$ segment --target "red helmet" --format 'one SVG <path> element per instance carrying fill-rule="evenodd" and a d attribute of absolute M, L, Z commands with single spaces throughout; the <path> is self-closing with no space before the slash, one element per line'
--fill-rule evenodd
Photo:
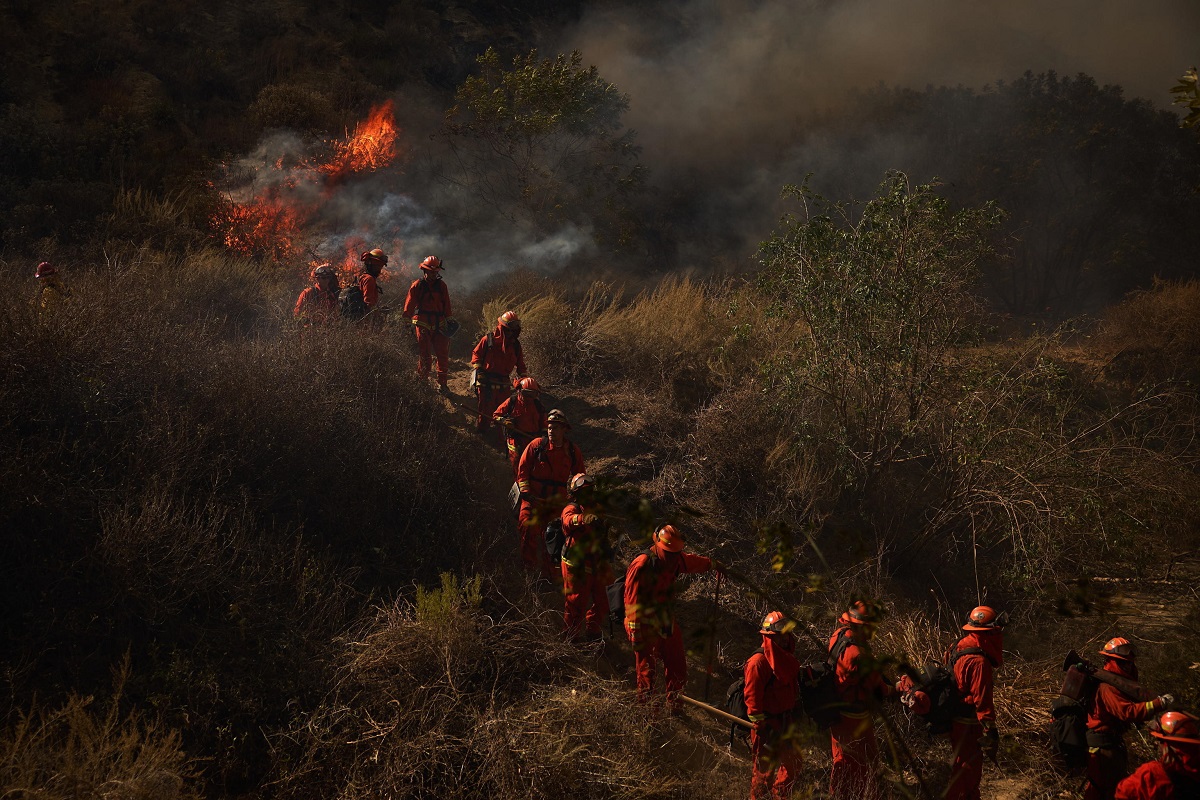
<path fill-rule="evenodd" d="M 568 490 L 571 494 L 575 494 L 584 489 L 594 487 L 595 483 L 594 478 L 584 473 L 579 473 L 572 476 L 568 484 Z"/>
<path fill-rule="evenodd" d="M 850 605 L 846 613 L 846 616 L 852 624 L 860 624 L 865 625 L 878 623 L 882 615 L 881 610 L 876 604 L 868 601 L 857 600 Z"/>
<path fill-rule="evenodd" d="M 46 277 L 50 275 L 57 274 L 57 269 L 48 262 L 44 261 L 38 264 L 36 268 L 35 275 L 36 278 Z"/>
<path fill-rule="evenodd" d="M 1103 656 L 1124 661 L 1132 661 L 1136 659 L 1137 653 L 1135 645 L 1124 638 L 1120 637 L 1116 637 L 1108 641 L 1099 652 Z"/>
<path fill-rule="evenodd" d="M 767 634 L 778 634 L 790 632 L 795 627 L 794 623 L 787 619 L 783 613 L 779 611 L 772 611 L 765 616 L 760 626 L 760 633 Z"/>
<path fill-rule="evenodd" d="M 385 265 L 388 263 L 388 257 L 380 248 L 375 248 L 367 252 L 364 252 L 359 258 L 364 262 L 373 261 Z"/>
<path fill-rule="evenodd" d="M 1008 622 L 1007 613 L 998 614 L 994 609 L 988 606 L 978 606 L 970 612 L 967 623 L 961 629 L 971 631 L 991 631 L 1004 629 Z"/>
<path fill-rule="evenodd" d="M 1194 744 L 1200 744 L 1200 729 L 1197 718 L 1184 712 L 1170 711 L 1165 713 L 1159 718 L 1157 730 L 1151 730 L 1151 735 L 1163 740 L 1184 742 Z"/>
<path fill-rule="evenodd" d="M 656 546 L 660 547 L 665 551 L 674 553 L 681 552 L 684 548 L 685 544 L 683 535 L 673 525 L 667 524 L 656 530 L 653 535 L 653 540 Z"/>
<path fill-rule="evenodd" d="M 433 254 L 425 258 L 420 264 L 420 269 L 434 271 L 443 269 L 443 263 L 441 259 Z"/>
<path fill-rule="evenodd" d="M 559 409 L 552 409 L 547 415 L 547 425 L 554 423 L 560 423 L 564 425 L 569 429 L 571 425 L 565 413 Z"/>
<path fill-rule="evenodd" d="M 540 393 L 540 385 L 531 377 L 526 377 L 519 380 L 516 387 L 522 394 L 535 395 Z"/>
<path fill-rule="evenodd" d="M 501 327 L 503 327 L 519 333 L 521 329 L 521 323 L 518 317 L 512 310 L 505 312 L 498 317 L 497 324 Z"/>
<path fill-rule="evenodd" d="M 336 278 L 337 272 L 328 262 L 314 267 L 311 272 L 311 277 L 315 280 L 324 277 L 332 277 Z"/>

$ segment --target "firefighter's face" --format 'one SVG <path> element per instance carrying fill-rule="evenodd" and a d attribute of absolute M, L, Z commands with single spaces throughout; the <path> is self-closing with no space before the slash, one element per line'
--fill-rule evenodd
<path fill-rule="evenodd" d="M 558 421 L 548 423 L 547 432 L 551 442 L 557 446 L 563 442 L 565 438 L 568 426 Z"/>

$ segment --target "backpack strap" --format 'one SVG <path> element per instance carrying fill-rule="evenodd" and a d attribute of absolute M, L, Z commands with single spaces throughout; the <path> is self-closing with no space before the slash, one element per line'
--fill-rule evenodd
<path fill-rule="evenodd" d="M 992 657 L 985 652 L 982 648 L 974 647 L 959 649 L 952 653 L 947 661 L 947 669 L 953 672 L 954 666 L 960 658 L 970 655 L 980 655 L 987 659 L 994 669 L 997 666 Z"/>
<path fill-rule="evenodd" d="M 850 636 L 851 629 L 848 625 L 841 629 L 836 640 L 830 650 L 827 661 L 830 666 L 835 667 L 844 652 L 853 642 Z"/>

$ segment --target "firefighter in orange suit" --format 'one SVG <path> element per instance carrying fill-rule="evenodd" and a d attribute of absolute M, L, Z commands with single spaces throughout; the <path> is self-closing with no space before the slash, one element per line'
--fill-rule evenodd
<path fill-rule="evenodd" d="M 613 579 L 611 563 L 612 550 L 606 529 L 601 525 L 593 508 L 594 479 L 580 472 L 571 478 L 568 488 L 571 500 L 561 513 L 564 536 L 561 571 L 563 582 L 565 631 L 572 639 L 593 641 L 601 638 L 601 625 L 609 610 L 606 588 Z"/>
<path fill-rule="evenodd" d="M 650 551 L 636 556 L 628 567 L 624 588 L 625 622 L 626 632 L 634 650 L 636 679 L 639 701 L 648 702 L 653 693 L 657 661 L 661 658 L 664 666 L 666 697 L 672 714 L 680 713 L 680 695 L 686 682 L 687 668 L 681 628 L 676 622 L 673 602 L 676 589 L 676 577 L 686 573 L 701 573 L 720 569 L 720 564 L 707 557 L 684 552 L 684 536 L 672 525 L 664 525 L 654 532 Z"/>
<path fill-rule="evenodd" d="M 857 600 L 839 618 L 839 626 L 832 635 L 829 644 L 830 653 L 835 656 L 835 671 L 838 696 L 842 706 L 840 719 L 830 728 L 832 757 L 830 793 L 835 800 L 878 800 L 883 796 L 878 776 L 879 752 L 874 729 L 872 709 L 880 700 L 895 695 L 895 690 L 874 663 L 869 643 L 881 618 L 880 608 L 871 603 Z"/>
<path fill-rule="evenodd" d="M 1112 685 L 1099 683 L 1091 701 L 1087 723 L 1087 741 L 1089 752 L 1087 771 L 1088 783 L 1084 792 L 1084 800 L 1112 800 L 1118 784 L 1128 773 L 1128 757 L 1123 736 L 1132 725 L 1152 718 L 1166 709 L 1174 699 L 1169 695 L 1149 699 L 1128 696 Z M 1134 681 L 1138 679 L 1135 646 L 1125 638 L 1117 637 L 1107 642 L 1100 652 L 1105 658 L 1104 670 Z"/>
<path fill-rule="evenodd" d="M 377 327 L 381 326 L 383 321 L 383 310 L 380 302 L 383 289 L 378 285 L 378 279 L 383 269 L 388 264 L 388 256 L 379 247 L 361 254 L 362 269 L 357 278 L 358 285 L 361 292 L 366 312 L 364 317 L 370 325 Z"/>
<path fill-rule="evenodd" d="M 497 320 L 495 328 L 480 339 L 473 350 L 471 358 L 472 382 L 477 398 L 477 429 L 482 435 L 492 427 L 494 413 L 510 386 L 510 377 L 515 368 L 519 379 L 528 376 L 519 337 L 522 325 L 515 312 L 505 311 Z"/>
<path fill-rule="evenodd" d="M 962 629 L 968 633 L 946 654 L 946 664 L 952 664 L 955 684 L 964 704 L 964 715 L 953 718 L 950 735 L 953 757 L 951 772 L 945 797 L 949 800 L 979 800 L 985 751 L 994 762 L 997 756 L 999 738 L 993 701 L 994 670 L 1003 662 L 1003 630 L 1008 620 L 1006 614 L 998 614 L 992 607 L 980 606 L 972 610 Z"/>
<path fill-rule="evenodd" d="M 314 268 L 311 273 L 313 284 L 305 288 L 298 297 L 294 310 L 294 318 L 304 326 L 321 326 L 330 324 L 338 320 L 338 307 L 339 283 L 336 270 L 329 264 L 323 264 Z"/>
<path fill-rule="evenodd" d="M 750 798 L 754 800 L 788 800 L 802 765 L 799 736 L 794 724 L 794 710 L 797 698 L 798 678 L 801 666 L 794 654 L 795 647 L 794 624 L 778 611 L 772 611 L 764 619 L 760 627 L 762 646 L 746 663 L 744 671 L 744 695 L 748 718 L 753 724 L 750 736 L 750 745 L 753 761 Z"/>
<path fill-rule="evenodd" d="M 504 428 L 505 433 L 508 457 L 510 461 L 515 479 L 520 456 L 525 445 L 546 428 L 547 414 L 539 399 L 540 387 L 534 378 L 525 377 L 518 382 L 515 391 L 493 413 L 493 420 Z"/>
<path fill-rule="evenodd" d="M 1200 721 L 1194 716 L 1182 712 L 1173 711 L 1163 714 L 1150 734 L 1160 740 L 1160 757 L 1156 760 L 1142 764 L 1133 774 L 1119 783 L 1115 792 L 1115 800 L 1193 800 L 1200 797 Z"/>
<path fill-rule="evenodd" d="M 545 547 L 544 530 L 549 521 L 560 516 L 568 500 L 567 489 L 571 476 L 586 471 L 581 451 L 568 437 L 570 424 L 565 413 L 558 409 L 552 409 L 547 416 L 547 434 L 529 441 L 518 463 L 517 482 L 520 498 L 518 522 L 522 560 L 528 569 L 539 571 L 543 579 L 557 582 L 558 574 L 550 563 Z"/>
<path fill-rule="evenodd" d="M 38 282 L 38 291 L 34 303 L 39 315 L 43 317 L 50 317 L 63 305 L 65 300 L 71 297 L 71 292 L 67 289 L 57 268 L 50 263 L 43 261 L 38 264 L 35 270 L 35 277 Z"/>
<path fill-rule="evenodd" d="M 413 281 L 408 291 L 403 310 L 404 317 L 413 323 L 419 350 L 417 375 L 425 379 L 429 376 L 434 358 L 436 357 L 437 369 L 436 376 L 440 392 L 447 392 L 449 341 L 447 333 L 447 322 L 452 319 L 452 308 L 448 290 L 441 276 L 443 262 L 438 256 L 430 255 L 421 262 L 422 277 Z"/>

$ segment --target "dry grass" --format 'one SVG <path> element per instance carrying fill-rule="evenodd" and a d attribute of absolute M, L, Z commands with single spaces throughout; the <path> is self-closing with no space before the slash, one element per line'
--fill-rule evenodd
<path fill-rule="evenodd" d="M 1108 373 L 1114 377 L 1132 384 L 1155 383 L 1167 380 L 1200 381 L 1200 281 L 1191 280 L 1184 282 L 1160 282 L 1152 289 L 1136 293 L 1107 312 L 1101 330 L 1098 344 L 1108 356 Z"/>
<path fill-rule="evenodd" d="M 35 704 L 30 711 L 19 714 L 0 737 L 0 796 L 17 800 L 182 800 L 204 797 L 197 784 L 197 764 L 183 752 L 179 734 L 158 723 L 141 719 L 136 713 L 122 715 L 120 705 L 129 662 L 117 676 L 116 690 L 108 701 L 97 705 L 93 698 L 70 694 L 63 704 L 53 709 Z"/>

